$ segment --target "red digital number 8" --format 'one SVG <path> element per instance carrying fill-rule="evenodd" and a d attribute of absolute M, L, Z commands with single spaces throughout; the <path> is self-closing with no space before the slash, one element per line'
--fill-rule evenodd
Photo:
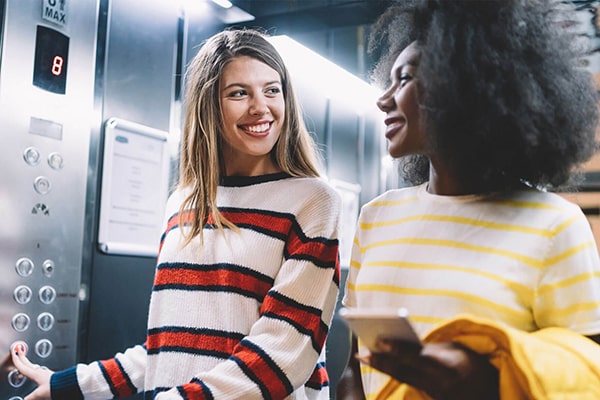
<path fill-rule="evenodd" d="M 62 73 L 63 59 L 63 58 L 59 56 L 55 56 L 53 60 L 52 68 L 51 71 L 53 75 L 58 76 Z"/>

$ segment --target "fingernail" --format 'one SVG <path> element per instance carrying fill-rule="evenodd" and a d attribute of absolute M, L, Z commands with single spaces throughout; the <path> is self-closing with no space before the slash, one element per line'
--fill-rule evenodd
<path fill-rule="evenodd" d="M 364 356 L 358 355 L 357 354 L 356 359 L 364 364 L 370 364 L 370 356 Z"/>

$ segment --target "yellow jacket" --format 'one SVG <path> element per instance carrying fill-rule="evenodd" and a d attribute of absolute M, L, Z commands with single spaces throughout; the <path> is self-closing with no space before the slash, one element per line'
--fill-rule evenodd
<path fill-rule="evenodd" d="M 423 341 L 428 342 L 440 342 L 449 341 L 458 342 L 481 354 L 489 355 L 490 361 L 499 371 L 500 399 L 511 400 L 531 399 L 562 400 L 600 400 L 600 346 L 591 340 L 579 334 L 563 328 L 546 328 L 533 332 L 524 332 L 489 321 L 468 316 L 456 318 L 430 332 Z M 391 379 L 388 383 L 377 395 L 376 399 L 420 400 L 431 399 L 425 393 Z"/>

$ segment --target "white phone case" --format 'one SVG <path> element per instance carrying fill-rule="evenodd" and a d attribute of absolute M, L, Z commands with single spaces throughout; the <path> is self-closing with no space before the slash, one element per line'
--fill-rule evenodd
<path fill-rule="evenodd" d="M 374 352 L 378 351 L 376 343 L 379 339 L 386 338 L 403 340 L 420 347 L 422 344 L 417 334 L 414 330 L 408 318 L 408 313 L 406 309 L 402 308 L 379 308 L 369 309 L 343 308 L 338 312 L 353 332 L 370 351 Z"/>

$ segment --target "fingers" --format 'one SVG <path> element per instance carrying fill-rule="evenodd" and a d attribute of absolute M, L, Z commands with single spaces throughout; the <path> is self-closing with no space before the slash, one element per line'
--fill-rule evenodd
<path fill-rule="evenodd" d="M 23 342 L 16 342 L 11 347 L 11 357 L 14 365 L 22 375 L 34 382 L 39 386 L 32 392 L 23 400 L 48 400 L 51 398 L 50 379 L 53 372 L 44 366 L 32 363 L 27 356 L 27 345 Z"/>
<path fill-rule="evenodd" d="M 27 345 L 23 342 L 16 342 L 13 346 L 11 352 L 12 360 L 14 365 L 19 371 L 22 374 L 28 378 L 39 384 L 46 381 L 52 372 L 47 368 L 31 362 L 27 357 Z"/>

